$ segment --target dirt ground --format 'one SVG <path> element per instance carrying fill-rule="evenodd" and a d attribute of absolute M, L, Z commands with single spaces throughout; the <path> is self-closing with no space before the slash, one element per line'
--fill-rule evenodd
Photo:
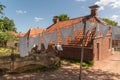
<path fill-rule="evenodd" d="M 73 64 L 66 62 L 62 62 L 62 64 L 61 68 L 55 71 L 47 71 L 43 72 L 27 73 L 17 74 L 11 75 L 5 74 L 7 75 L 0 76 L 0 80 L 79 80 L 78 77 L 79 77 L 79 73 L 80 69 L 79 65 Z M 81 80 L 120 80 L 120 52 L 115 52 L 115 54 L 109 57 L 106 57 L 106 59 L 101 61 L 96 62 L 96 63 L 93 67 L 87 68 L 83 68 L 82 72 L 83 74 L 83 79 Z"/>

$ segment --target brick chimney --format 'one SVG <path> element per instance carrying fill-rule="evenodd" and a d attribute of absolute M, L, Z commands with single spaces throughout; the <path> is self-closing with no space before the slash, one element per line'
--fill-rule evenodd
<path fill-rule="evenodd" d="M 54 22 L 54 23 L 58 23 L 59 21 L 59 17 L 58 16 L 54 16 L 54 20 L 53 18 Z"/>
<path fill-rule="evenodd" d="M 94 17 L 92 16 L 98 16 L 98 11 L 97 11 L 99 7 L 98 5 L 94 5 L 89 7 L 91 9 L 91 13 L 90 16 Z"/>

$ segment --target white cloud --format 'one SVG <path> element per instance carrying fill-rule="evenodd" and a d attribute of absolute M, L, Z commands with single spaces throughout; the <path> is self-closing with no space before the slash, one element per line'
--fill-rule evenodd
<path fill-rule="evenodd" d="M 86 1 L 84 0 L 76 0 L 74 1 L 81 2 Z"/>
<path fill-rule="evenodd" d="M 109 18 L 112 20 L 118 20 L 116 19 L 120 16 L 117 15 L 113 15 Z"/>
<path fill-rule="evenodd" d="M 45 18 L 34 17 L 34 21 L 37 22 L 38 22 L 44 19 Z"/>
<path fill-rule="evenodd" d="M 28 12 L 26 11 L 20 10 L 16 10 L 16 13 L 19 14 L 24 14 Z"/>
<path fill-rule="evenodd" d="M 102 6 L 100 6 L 99 10 L 104 10 L 104 7 Z"/>
<path fill-rule="evenodd" d="M 120 0 L 116 0 L 113 4 L 109 5 L 113 7 L 111 8 L 120 8 Z"/>
<path fill-rule="evenodd" d="M 119 6 L 120 2 L 120 0 L 100 0 L 95 3 L 95 4 L 99 5 L 101 9 L 99 10 L 104 10 L 105 5 L 106 6 L 109 6 L 113 8 L 120 8 L 120 4 Z"/>

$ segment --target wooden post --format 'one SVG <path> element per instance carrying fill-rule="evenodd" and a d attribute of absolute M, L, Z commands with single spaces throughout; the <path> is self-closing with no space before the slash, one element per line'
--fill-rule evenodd
<path fill-rule="evenodd" d="M 86 33 L 85 35 L 86 29 L 86 20 L 83 20 L 84 25 L 83 32 L 83 38 L 82 43 L 81 56 L 80 65 L 80 69 L 79 80 L 82 80 L 82 66 L 84 54 L 84 50 L 85 42 L 85 37 Z"/>
<path fill-rule="evenodd" d="M 14 69 L 14 65 L 15 57 L 14 52 L 14 48 L 12 46 L 11 51 L 12 49 L 11 54 L 11 71 L 15 70 Z"/>

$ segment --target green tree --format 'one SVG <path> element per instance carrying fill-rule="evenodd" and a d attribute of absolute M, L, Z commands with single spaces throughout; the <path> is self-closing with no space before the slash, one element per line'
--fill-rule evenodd
<path fill-rule="evenodd" d="M 1 4 L 1 1 L 0 3 L 0 14 L 3 14 L 3 9 L 4 11 L 5 6 Z"/>
<path fill-rule="evenodd" d="M 4 25 L 2 21 L 0 19 L 0 31 L 4 31 L 3 28 L 4 30 Z"/>
<path fill-rule="evenodd" d="M 114 26 L 118 26 L 118 22 L 105 18 L 103 18 L 104 21 L 109 24 Z"/>
<path fill-rule="evenodd" d="M 2 5 L 0 1 L 0 32 L 1 31 L 5 31 L 3 32 L 8 31 L 12 31 L 16 32 L 16 30 L 15 26 L 14 21 L 10 19 L 7 17 L 5 17 L 1 16 L 3 13 L 4 8 L 6 8 L 3 4 Z"/>
<path fill-rule="evenodd" d="M 3 11 L 5 7 L 5 6 L 0 3 L 0 46 L 6 46 L 8 41 L 13 41 L 17 39 L 17 37 L 13 35 L 9 34 L 8 30 L 9 31 L 17 32 L 16 31 L 16 30 L 15 26 L 14 21 L 8 18 L 9 17 L 4 17 L 3 15 Z M 2 16 L 1 17 L 1 15 L 2 15 Z"/>
<path fill-rule="evenodd" d="M 8 34 L 4 32 L 0 32 L 0 42 L 1 46 L 6 46 L 8 38 Z"/>
<path fill-rule="evenodd" d="M 66 14 L 62 14 L 58 16 L 54 16 L 53 18 L 53 22 L 56 23 L 58 18 L 60 22 L 61 21 L 69 20 L 69 16 Z"/>
<path fill-rule="evenodd" d="M 3 32 L 7 31 L 11 31 L 16 32 L 16 30 L 15 26 L 14 21 L 8 18 L 9 17 L 5 17 L 2 19 L 0 19 L 0 31 L 4 31 Z"/>
<path fill-rule="evenodd" d="M 69 16 L 66 14 L 62 14 L 59 16 L 59 20 L 62 21 L 69 20 Z"/>
<path fill-rule="evenodd" d="M 9 34 L 9 32 L 0 32 L 0 45 L 3 46 L 7 46 L 7 42 L 9 41 L 13 41 L 17 40 L 17 37 L 13 35 Z"/>

